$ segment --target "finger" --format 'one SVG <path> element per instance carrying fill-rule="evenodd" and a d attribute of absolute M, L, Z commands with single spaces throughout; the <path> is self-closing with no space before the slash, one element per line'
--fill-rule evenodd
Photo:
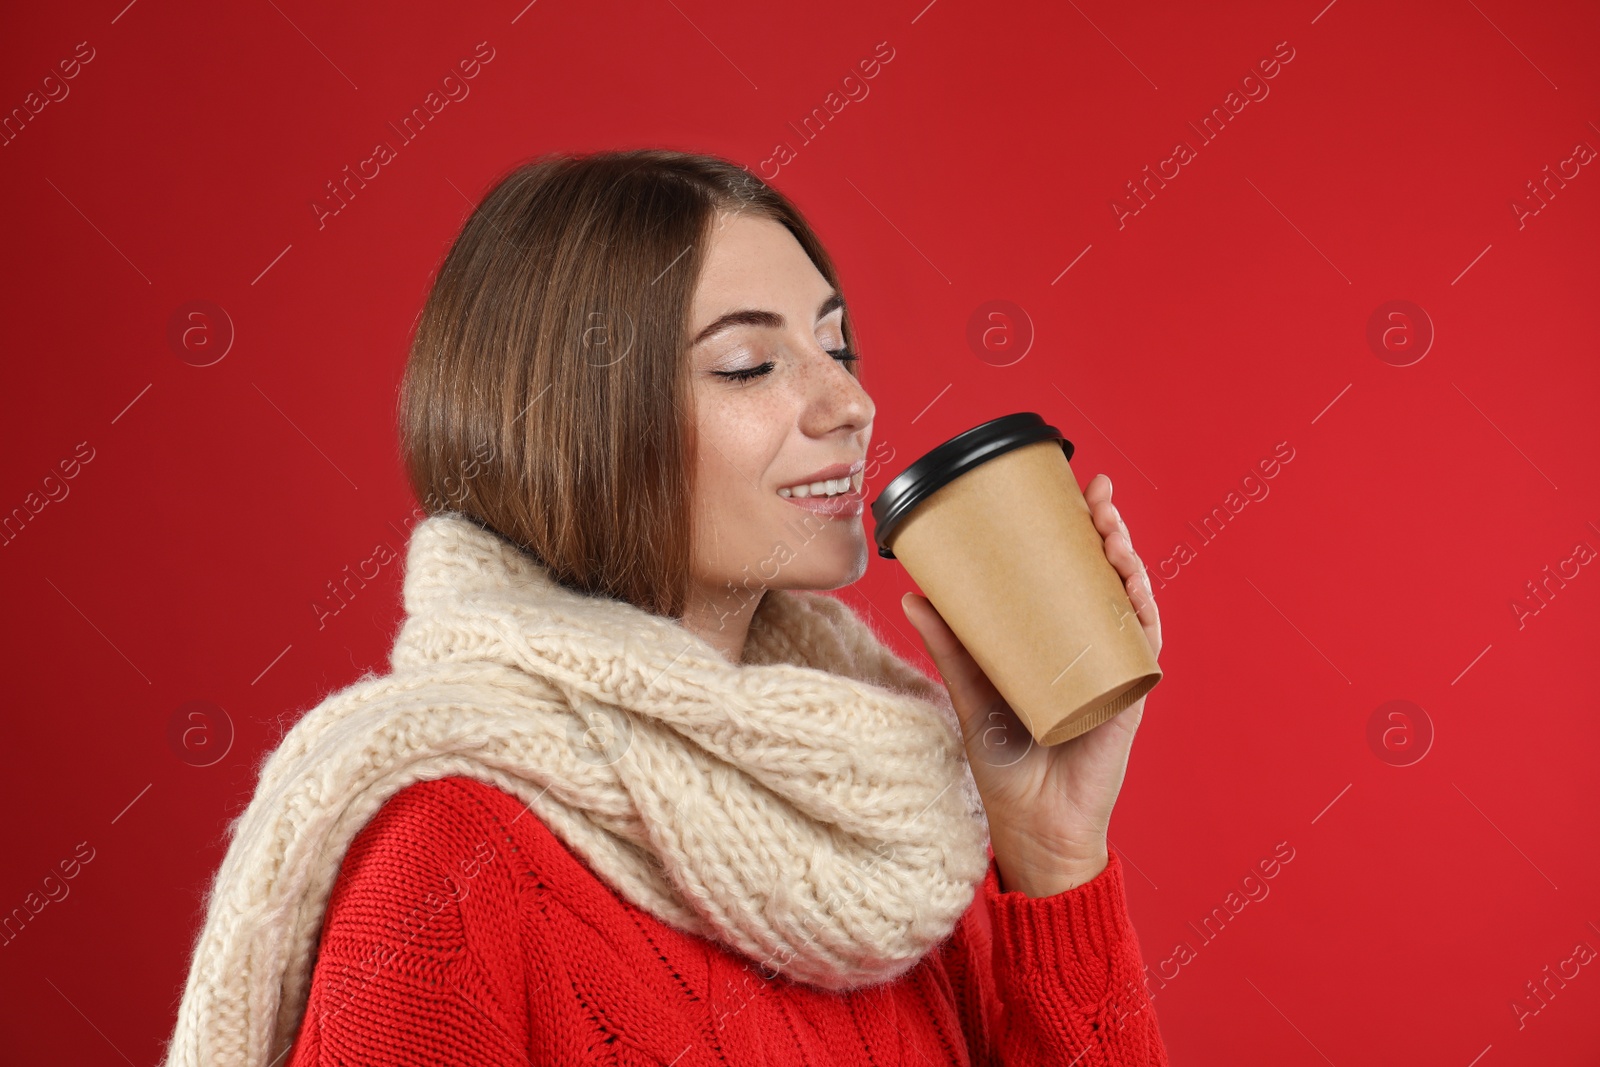
<path fill-rule="evenodd" d="M 1157 609 L 1152 586 L 1146 569 L 1141 566 L 1136 574 L 1127 579 L 1126 587 L 1130 600 L 1143 623 L 1150 624 L 1157 620 Z"/>
<path fill-rule="evenodd" d="M 941 674 L 948 677 L 947 668 L 951 666 L 959 651 L 964 651 L 959 640 L 927 598 L 914 593 L 907 593 L 902 598 L 902 607 L 908 619 L 917 630 Z"/>
<path fill-rule="evenodd" d="M 977 706 L 992 684 L 927 597 L 907 592 L 902 599 L 902 607 L 908 619 L 918 631 L 931 658 L 954 698 L 959 694 L 961 705 Z M 957 711 L 965 711 L 965 707 L 959 707 Z"/>
<path fill-rule="evenodd" d="M 1111 481 L 1105 474 L 1098 474 L 1089 484 L 1085 491 L 1085 498 L 1096 525 L 1103 535 L 1108 535 L 1121 524 L 1120 512 L 1111 499 Z"/>
<path fill-rule="evenodd" d="M 1161 631 L 1159 611 L 1147 571 L 1142 566 L 1137 575 L 1128 581 L 1126 586 L 1130 601 L 1134 608 L 1136 617 L 1149 638 L 1154 654 L 1159 655 L 1161 644 Z"/>
<path fill-rule="evenodd" d="M 1107 557 L 1124 581 L 1125 589 L 1142 622 L 1147 623 L 1153 621 L 1154 602 L 1152 589 L 1147 570 L 1123 532 L 1119 532 L 1106 540 Z"/>
<path fill-rule="evenodd" d="M 1091 514 L 1097 531 L 1101 533 L 1102 537 L 1108 539 L 1119 532 L 1128 538 L 1131 545 L 1131 535 L 1116 506 L 1108 501 L 1091 506 Z"/>
<path fill-rule="evenodd" d="M 1107 558 L 1113 565 L 1119 575 L 1126 581 L 1143 569 L 1143 565 L 1125 529 L 1119 528 L 1105 536 L 1105 550 Z"/>

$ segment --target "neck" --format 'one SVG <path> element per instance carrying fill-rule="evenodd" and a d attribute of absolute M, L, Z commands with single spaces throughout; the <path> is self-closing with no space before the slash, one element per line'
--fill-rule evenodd
<path fill-rule="evenodd" d="M 736 664 L 741 662 L 752 618 L 765 593 L 764 589 L 753 594 L 734 590 L 725 583 L 720 589 L 692 582 L 685 611 L 680 621 L 685 627 L 720 651 L 729 662 Z"/>

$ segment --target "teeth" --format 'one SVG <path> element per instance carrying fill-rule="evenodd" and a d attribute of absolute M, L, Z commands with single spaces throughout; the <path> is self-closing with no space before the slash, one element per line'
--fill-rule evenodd
<path fill-rule="evenodd" d="M 851 476 L 812 483 L 778 490 L 779 495 L 785 497 L 804 498 L 837 495 L 861 490 L 864 479 L 864 471 L 860 471 Z"/>

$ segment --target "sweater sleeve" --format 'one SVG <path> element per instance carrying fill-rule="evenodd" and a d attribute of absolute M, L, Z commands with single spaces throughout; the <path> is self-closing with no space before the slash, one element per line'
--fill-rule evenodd
<path fill-rule="evenodd" d="M 994 859 L 979 890 L 980 905 L 963 918 L 950 942 L 947 965 L 972 1060 L 979 1067 L 1027 1067 L 1070 1064 L 1078 1067 L 1166 1067 L 1168 1060 L 1144 981 L 1142 956 L 1127 913 L 1121 859 L 1112 849 L 1106 869 L 1085 884 L 1048 897 L 1032 898 L 1019 891 L 1001 891 Z"/>
<path fill-rule="evenodd" d="M 351 843 L 332 891 L 314 964 L 306 1009 L 287 1067 L 363 1067 L 367 1065 L 526 1065 L 526 1000 L 515 956 L 516 894 L 507 845 L 491 822 L 474 816 L 470 798 L 446 780 L 417 783 L 392 796 Z"/>

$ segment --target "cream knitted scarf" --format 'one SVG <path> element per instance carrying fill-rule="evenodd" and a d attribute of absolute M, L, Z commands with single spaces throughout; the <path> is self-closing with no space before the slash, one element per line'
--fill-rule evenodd
<path fill-rule="evenodd" d="M 213 882 L 166 1059 L 166 1067 L 274 1067 L 286 1060 L 303 1016 L 326 903 L 349 843 L 388 798 L 415 781 L 465 774 L 517 796 L 615 892 L 676 929 L 711 938 L 793 980 L 840 991 L 892 980 L 953 931 L 987 870 L 988 828 L 945 689 L 886 648 L 847 604 L 826 594 L 768 589 L 752 620 L 743 663 L 735 664 L 681 624 L 618 600 L 581 595 L 553 581 L 533 557 L 461 515 L 445 512 L 417 524 L 408 547 L 403 593 L 406 616 L 392 651 L 390 675 L 368 674 L 307 712 L 262 762 L 252 802 L 229 826 L 230 844 Z"/>

